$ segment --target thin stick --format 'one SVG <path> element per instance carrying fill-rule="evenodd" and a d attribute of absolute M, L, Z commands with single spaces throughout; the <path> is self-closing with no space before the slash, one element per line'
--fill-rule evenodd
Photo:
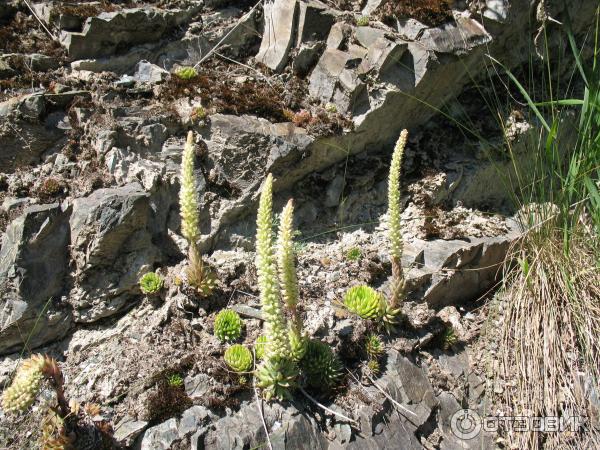
<path fill-rule="evenodd" d="M 59 41 L 45 25 L 35 12 L 34 10 L 27 0 L 23 0 L 23 1 L 30 11 L 34 17 L 40 24 L 42 27 L 54 41 Z"/>
<path fill-rule="evenodd" d="M 258 393 L 256 386 L 256 379 L 257 378 L 253 377 L 253 386 L 255 397 L 257 407 L 262 423 L 266 436 L 268 445 L 270 450 L 274 450 L 270 439 L 269 433 L 263 413 Z M 256 353 L 253 347 L 254 363 L 254 371 L 256 371 Z"/>
<path fill-rule="evenodd" d="M 265 80 L 269 86 L 273 87 L 272 83 L 270 82 L 269 78 L 256 69 L 252 67 L 234 59 L 228 57 L 216 51 L 213 51 L 215 55 L 235 64 L 237 64 L 256 73 L 259 76 Z"/>
<path fill-rule="evenodd" d="M 239 26 L 244 18 L 253 13 L 264 0 L 259 0 L 253 8 L 249 12 L 245 14 L 240 18 L 236 24 L 217 44 L 202 58 L 192 67 L 196 68 L 212 55 L 221 45 Z"/>
<path fill-rule="evenodd" d="M 356 425 L 358 425 L 358 422 L 342 414 L 328 408 L 320 403 L 311 396 L 301 387 L 298 389 L 312 402 L 319 407 L 323 409 L 331 414 L 339 417 Z"/>
<path fill-rule="evenodd" d="M 412 415 L 415 417 L 419 417 L 416 414 L 405 407 L 395 400 L 382 388 L 377 384 L 369 374 L 365 372 L 364 374 L 379 391 L 395 406 Z M 406 417 L 408 421 L 409 419 L 408 418 Z"/>

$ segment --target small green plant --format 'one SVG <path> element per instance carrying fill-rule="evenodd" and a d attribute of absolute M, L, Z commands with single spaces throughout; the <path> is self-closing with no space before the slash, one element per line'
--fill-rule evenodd
<path fill-rule="evenodd" d="M 208 114 L 206 110 L 203 106 L 199 106 L 194 108 L 190 116 L 193 122 L 194 121 L 201 121 L 207 118 Z"/>
<path fill-rule="evenodd" d="M 198 74 L 197 70 L 193 67 L 180 67 L 175 73 L 175 75 L 179 78 L 183 80 L 189 80 L 194 78 L 198 76 Z"/>
<path fill-rule="evenodd" d="M 147 295 L 152 295 L 158 293 L 162 288 L 164 284 L 163 278 L 158 274 L 154 272 L 148 272 L 141 277 L 139 281 L 140 288 L 142 292 Z"/>
<path fill-rule="evenodd" d="M 372 334 L 368 334 L 365 339 L 365 349 L 367 356 L 371 359 L 375 359 L 381 356 L 384 352 L 384 345 L 378 335 Z"/>
<path fill-rule="evenodd" d="M 367 16 L 362 16 L 356 19 L 356 25 L 360 27 L 364 26 L 368 26 L 370 22 L 370 18 Z"/>
<path fill-rule="evenodd" d="M 257 359 L 261 360 L 264 358 L 265 354 L 266 345 L 267 339 L 265 335 L 261 335 L 256 339 L 255 344 L 255 354 Z"/>
<path fill-rule="evenodd" d="M 183 378 L 180 374 L 174 373 L 176 374 L 172 374 L 167 377 L 167 382 L 170 387 L 178 388 L 183 386 L 184 382 Z"/>
<path fill-rule="evenodd" d="M 326 111 L 333 114 L 338 112 L 337 107 L 334 103 L 332 103 L 328 102 L 327 104 L 326 102 L 325 109 Z"/>
<path fill-rule="evenodd" d="M 342 364 L 329 345 L 316 340 L 309 340 L 307 346 L 306 353 L 300 364 L 305 381 L 307 385 L 313 388 L 324 390 L 330 389 L 338 385 L 342 374 Z"/>
<path fill-rule="evenodd" d="M 350 261 L 357 261 L 361 258 L 362 254 L 360 249 L 357 247 L 353 247 L 349 249 L 348 249 L 346 253 L 346 259 Z"/>
<path fill-rule="evenodd" d="M 448 327 L 446 327 L 442 335 L 442 346 L 444 350 L 448 350 L 449 349 L 457 343 L 458 339 L 454 329 L 450 324 Z"/>
<path fill-rule="evenodd" d="M 383 295 L 366 285 L 361 285 L 350 288 L 346 293 L 343 301 L 345 306 L 352 312 L 364 319 L 371 320 L 375 320 L 383 318 L 386 310 L 386 304 Z"/>
<path fill-rule="evenodd" d="M 214 333 L 217 338 L 223 342 L 236 340 L 240 338 L 242 333 L 243 322 L 237 313 L 232 310 L 226 309 L 219 312 L 215 318 L 214 327 Z"/>
<path fill-rule="evenodd" d="M 257 370 L 256 376 L 258 381 L 257 385 L 263 389 L 264 397 L 268 400 L 275 398 L 281 400 L 285 399 L 292 400 L 291 391 L 297 384 L 296 380 L 298 375 L 298 366 L 289 358 L 283 358 L 271 357 L 263 362 Z"/>
<path fill-rule="evenodd" d="M 216 276 L 204 262 L 197 245 L 200 235 L 198 211 L 197 186 L 194 170 L 194 161 L 195 157 L 193 132 L 191 130 L 188 134 L 182 157 L 181 170 L 181 184 L 179 196 L 182 234 L 189 243 L 187 276 L 189 284 L 195 288 L 200 295 L 205 296 L 210 296 L 216 285 Z"/>
<path fill-rule="evenodd" d="M 366 367 L 369 372 L 371 376 L 375 377 L 379 376 L 380 372 L 380 364 L 378 360 L 376 359 L 369 359 L 367 363 Z"/>
<path fill-rule="evenodd" d="M 251 370 L 253 365 L 253 359 L 251 351 L 246 347 L 240 344 L 235 344 L 227 349 L 224 355 L 224 359 L 227 365 L 232 369 L 237 372 L 247 372 Z"/>

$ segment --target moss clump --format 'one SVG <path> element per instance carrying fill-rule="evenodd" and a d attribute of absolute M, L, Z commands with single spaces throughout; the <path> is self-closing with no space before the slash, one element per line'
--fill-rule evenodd
<path fill-rule="evenodd" d="M 217 338 L 222 341 L 233 341 L 238 339 L 241 337 L 243 322 L 237 313 L 233 310 L 225 309 L 217 314 L 214 325 L 214 333 Z"/>

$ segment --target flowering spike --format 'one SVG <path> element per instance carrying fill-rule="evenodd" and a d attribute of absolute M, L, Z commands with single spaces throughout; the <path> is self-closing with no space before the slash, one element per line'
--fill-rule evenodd
<path fill-rule="evenodd" d="M 273 179 L 270 173 L 264 183 L 260 199 L 257 220 L 257 243 L 256 262 L 261 303 L 265 318 L 265 333 L 267 337 L 266 358 L 273 356 L 284 358 L 288 356 L 290 352 L 289 343 L 279 295 L 280 294 L 275 259 L 272 242 L 272 187 Z"/>
<path fill-rule="evenodd" d="M 392 160 L 390 168 L 388 184 L 388 225 L 389 249 L 392 268 L 392 277 L 390 289 L 391 293 L 389 302 L 385 316 L 385 324 L 387 329 L 392 331 L 397 322 L 397 317 L 401 311 L 399 307 L 404 295 L 405 283 L 401 264 L 401 260 L 403 249 L 401 226 L 400 195 L 400 186 L 401 168 L 404 150 L 406 145 L 408 134 L 407 130 L 403 130 L 400 135 L 393 152 Z"/>
<path fill-rule="evenodd" d="M 188 134 L 186 143 L 183 151 L 181 167 L 180 209 L 181 219 L 181 228 L 183 236 L 191 243 L 196 243 L 199 237 L 198 209 L 197 190 L 196 181 L 194 171 L 194 161 L 195 155 L 194 148 L 193 133 L 191 130 Z"/>
<path fill-rule="evenodd" d="M 276 265 L 276 259 L 273 248 L 272 228 L 273 224 L 272 209 L 272 187 L 273 179 L 270 173 L 266 179 L 261 193 L 257 218 L 256 261 L 261 304 L 265 319 L 265 334 L 266 338 L 265 351 L 265 359 L 257 371 L 258 386 L 264 389 L 264 394 L 267 399 L 274 397 L 281 399 L 290 398 L 290 389 L 294 387 L 297 374 L 297 368 L 291 357 L 291 351 L 288 333 L 280 299 L 280 293 Z"/>
<path fill-rule="evenodd" d="M 33 403 L 39 391 L 44 375 L 44 367 L 47 360 L 41 355 L 34 355 L 23 362 L 18 369 L 15 377 L 11 385 L 4 391 L 2 399 L 2 406 L 5 412 L 9 413 L 22 412 L 28 409 Z"/>
<path fill-rule="evenodd" d="M 290 199 L 281 213 L 277 246 L 277 263 L 279 274 L 279 280 L 281 288 L 281 294 L 290 317 L 289 332 L 289 337 L 292 359 L 297 362 L 302 358 L 306 350 L 306 340 L 302 332 L 302 322 L 297 310 L 298 294 L 298 283 L 294 259 L 293 234 L 293 200 Z"/>
<path fill-rule="evenodd" d="M 281 287 L 281 292 L 284 302 L 294 318 L 296 314 L 296 309 L 298 298 L 298 284 L 294 260 L 293 237 L 293 201 L 291 198 L 284 208 L 281 215 L 280 222 L 277 247 L 277 263 L 279 271 L 279 279 Z"/>
<path fill-rule="evenodd" d="M 403 129 L 395 146 L 389 173 L 388 186 L 388 228 L 390 249 L 389 249 L 392 260 L 401 258 L 403 249 L 402 237 L 400 221 L 401 220 L 400 203 L 400 183 L 401 167 L 404 149 L 407 141 L 408 131 Z"/>

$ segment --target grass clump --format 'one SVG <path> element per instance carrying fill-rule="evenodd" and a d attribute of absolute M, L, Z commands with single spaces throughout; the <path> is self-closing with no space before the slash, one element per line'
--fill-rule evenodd
<path fill-rule="evenodd" d="M 501 363 L 496 375 L 511 381 L 515 388 L 508 388 L 498 401 L 513 415 L 568 418 L 572 416 L 587 416 L 591 413 L 589 401 L 583 394 L 583 383 L 597 386 L 600 379 L 600 223 L 600 122 L 599 7 L 596 11 L 596 27 L 593 33 L 591 59 L 585 62 L 566 21 L 565 26 L 565 41 L 569 42 L 575 63 L 571 80 L 565 92 L 559 93 L 553 79 L 543 79 L 546 88 L 541 94 L 534 89 L 528 89 L 507 69 L 507 76 L 529 106 L 530 121 L 540 126 L 533 162 L 525 166 L 520 165 L 507 137 L 507 145 L 515 176 L 510 179 L 515 201 L 520 208 L 519 220 L 524 234 L 513 246 L 507 260 L 504 283 L 499 297 L 502 304 L 499 358 Z M 515 448 L 590 448 L 600 446 L 600 434 L 590 427 L 577 433 L 506 432 L 510 445 Z M 549 74 L 554 72 L 553 61 L 547 51 L 546 69 Z"/>

